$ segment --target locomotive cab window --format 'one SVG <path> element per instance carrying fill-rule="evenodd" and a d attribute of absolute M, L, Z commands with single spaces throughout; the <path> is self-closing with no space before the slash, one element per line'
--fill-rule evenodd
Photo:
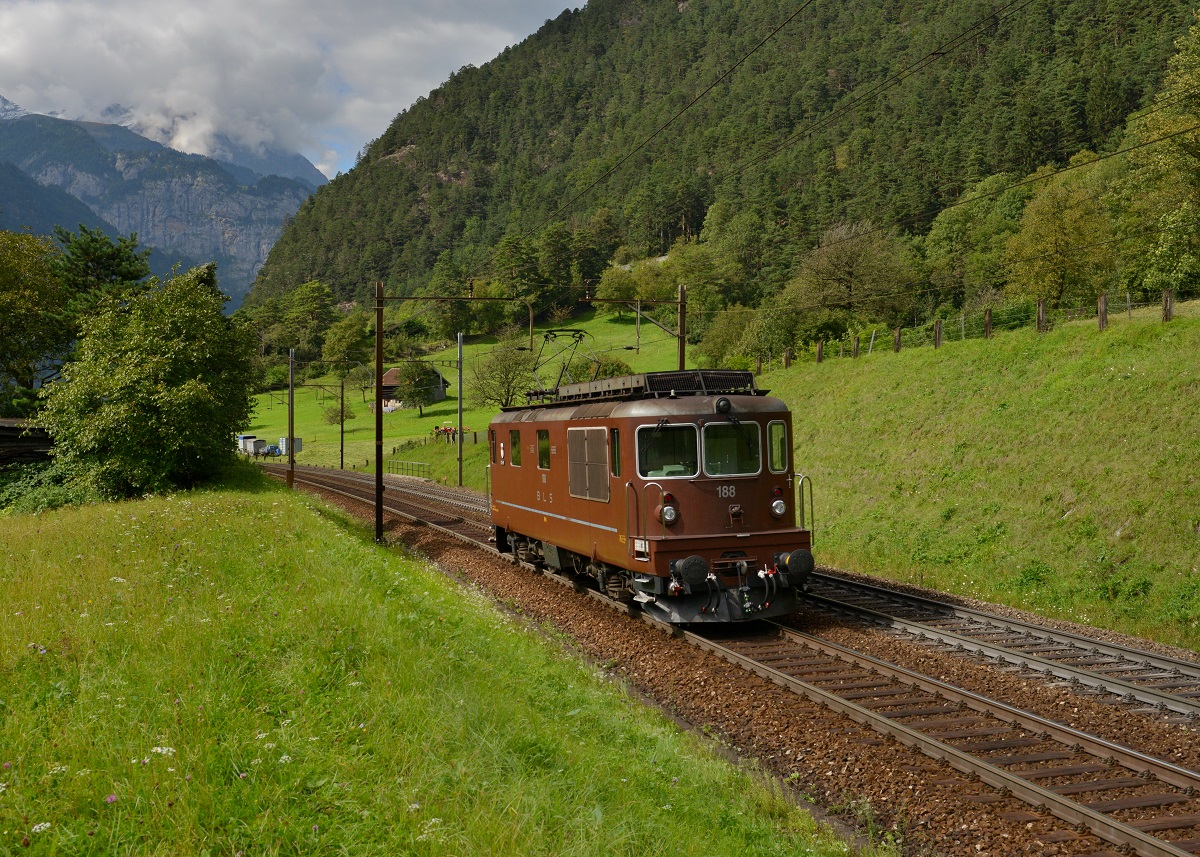
<path fill-rule="evenodd" d="M 785 423 L 781 421 L 771 421 L 768 425 L 768 467 L 772 473 L 785 473 L 788 468 L 787 428 Z"/>
<path fill-rule="evenodd" d="M 704 426 L 703 432 L 704 450 L 704 466 L 706 474 L 711 476 L 752 475 L 760 473 L 761 465 L 759 426 L 756 422 L 740 422 L 714 423 Z"/>
<path fill-rule="evenodd" d="M 610 432 L 610 445 L 611 473 L 613 477 L 621 477 L 621 460 L 620 437 L 619 429 L 613 427 Z"/>
<path fill-rule="evenodd" d="M 497 462 L 497 447 L 496 432 L 493 430 L 489 431 L 490 459 L 493 464 Z"/>
<path fill-rule="evenodd" d="M 550 457 L 551 449 L 548 430 L 537 430 L 537 437 L 538 467 L 541 469 L 549 469 L 550 465 Z"/>
<path fill-rule="evenodd" d="M 512 466 L 517 467 L 521 466 L 521 453 L 520 430 L 510 430 L 510 462 Z"/>
<path fill-rule="evenodd" d="M 662 425 L 640 426 L 637 431 L 638 445 L 638 472 L 641 477 L 655 478 L 662 477 L 695 477 L 698 473 L 698 440 L 695 426 L 687 425 L 676 426 Z"/>

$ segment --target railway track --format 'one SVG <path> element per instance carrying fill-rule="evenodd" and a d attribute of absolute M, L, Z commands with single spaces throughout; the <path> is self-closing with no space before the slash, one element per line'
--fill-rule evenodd
<path fill-rule="evenodd" d="M 670 628 L 664 630 L 877 732 L 889 736 L 962 774 L 964 788 L 980 782 L 988 789 L 966 797 L 982 806 L 1011 797 L 1024 802 L 1028 809 L 1003 815 L 1011 822 L 1055 817 L 1072 828 L 1037 836 L 1042 841 L 1084 844 L 1088 833 L 1112 847 L 1091 850 L 1095 857 L 1122 853 L 1164 857 L 1200 853 L 1200 774 L 1151 755 L 1076 730 L 1040 716 L 784 626 L 762 623 L 752 634 L 743 629 L 722 636 Z M 857 596 L 843 587 L 840 600 L 828 597 L 843 581 L 820 574 L 813 587 L 830 608 L 894 627 L 910 622 L 926 635 L 941 622 L 939 642 L 958 646 L 960 636 L 981 654 L 997 637 L 1013 635 L 1021 624 L 994 617 L 1003 628 L 971 615 L 970 622 L 987 627 L 974 639 L 961 634 L 971 610 L 854 584 Z M 492 552 L 486 500 L 428 483 L 391 479 L 384 488 L 385 512 L 431 527 Z M 1045 660 L 1059 668 L 1082 661 L 1112 663 L 1114 674 L 1152 676 L 1173 659 L 1142 660 L 1142 653 L 1080 637 L 1070 641 L 1083 654 Z M 374 503 L 374 481 L 368 477 L 297 467 L 295 481 L 368 504 Z M 1005 661 L 1037 669 L 1029 650 L 1052 645 L 1012 639 L 1020 648 L 1005 648 Z M 576 590 L 585 588 L 575 579 L 534 569 Z M 945 782 L 946 769 L 930 764 L 927 775 Z M 614 605 L 595 591 L 586 593 L 629 613 L 628 605 Z M 1173 682 L 1148 680 L 1139 692 Z M 1060 637 L 1075 638 L 1054 631 L 1053 646 L 1068 646 Z M 268 471 L 282 478 L 286 468 L 268 465 Z M 878 599 L 890 600 L 889 614 Z M 897 614 L 914 613 L 922 622 Z"/>
<path fill-rule="evenodd" d="M 397 516 L 404 520 L 434 528 L 467 543 L 488 549 L 492 528 L 487 517 L 487 500 L 435 484 L 403 477 L 385 478 L 383 502 L 385 513 Z M 375 483 L 372 477 L 312 467 L 298 467 L 295 471 L 295 483 L 314 487 L 373 506 L 375 501 Z M 266 473 L 277 478 L 285 478 L 288 469 L 285 465 L 263 464 Z"/>
<path fill-rule="evenodd" d="M 740 666 L 911 747 L 1031 806 L 1030 821 L 1046 812 L 1132 854 L 1180 856 L 1200 849 L 1200 774 L 923 675 L 780 625 L 756 636 L 721 640 L 709 634 L 683 633 L 690 641 Z M 981 805 L 996 796 L 978 795 Z M 1173 836 L 1173 842 L 1151 834 Z"/>
<path fill-rule="evenodd" d="M 1141 703 L 1155 710 L 1173 712 L 1192 722 L 1200 718 L 1200 664 L 1100 641 L 1092 638 L 1001 617 L 981 611 L 821 573 L 811 575 L 805 598 L 807 605 L 848 615 L 911 634 L 918 639 L 940 643 L 957 651 L 985 656 L 1041 675 L 1062 679 L 1077 687 L 1116 695 L 1128 702 Z"/>

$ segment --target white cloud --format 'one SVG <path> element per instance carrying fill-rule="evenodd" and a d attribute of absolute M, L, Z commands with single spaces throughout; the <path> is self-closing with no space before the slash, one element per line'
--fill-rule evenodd
<path fill-rule="evenodd" d="M 394 117 L 465 64 L 481 65 L 568 7 L 562 0 L 346 0 L 340 4 L 301 0 L 0 0 L 0 93 L 30 111 L 101 120 L 114 104 L 118 120 L 185 151 L 211 154 L 219 133 L 248 146 L 269 145 L 304 153 L 328 174 L 348 168 L 365 143 L 381 134 Z"/>

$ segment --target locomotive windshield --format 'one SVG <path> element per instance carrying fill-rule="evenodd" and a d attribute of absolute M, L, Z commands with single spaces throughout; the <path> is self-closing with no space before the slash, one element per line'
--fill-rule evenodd
<path fill-rule="evenodd" d="M 705 473 L 711 476 L 722 475 L 756 475 L 761 469 L 759 426 L 752 421 L 707 424 L 703 430 Z"/>
<path fill-rule="evenodd" d="M 638 463 L 639 475 L 643 477 L 692 477 L 698 475 L 698 441 L 695 427 L 690 425 L 671 426 L 670 425 L 643 426 L 638 429 Z"/>

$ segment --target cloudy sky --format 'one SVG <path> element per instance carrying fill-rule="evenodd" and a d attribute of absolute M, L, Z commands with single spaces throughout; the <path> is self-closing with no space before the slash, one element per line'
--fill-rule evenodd
<path fill-rule="evenodd" d="M 481 65 L 567 8 L 583 6 L 583 0 L 251 0 L 0 0 L 0 95 L 32 112 L 60 114 L 68 118 L 114 119 L 184 151 L 209 154 L 214 136 L 221 133 L 250 146 L 265 144 L 304 154 L 329 176 L 349 169 L 363 146 L 383 132 L 394 117 L 466 64 Z"/>

